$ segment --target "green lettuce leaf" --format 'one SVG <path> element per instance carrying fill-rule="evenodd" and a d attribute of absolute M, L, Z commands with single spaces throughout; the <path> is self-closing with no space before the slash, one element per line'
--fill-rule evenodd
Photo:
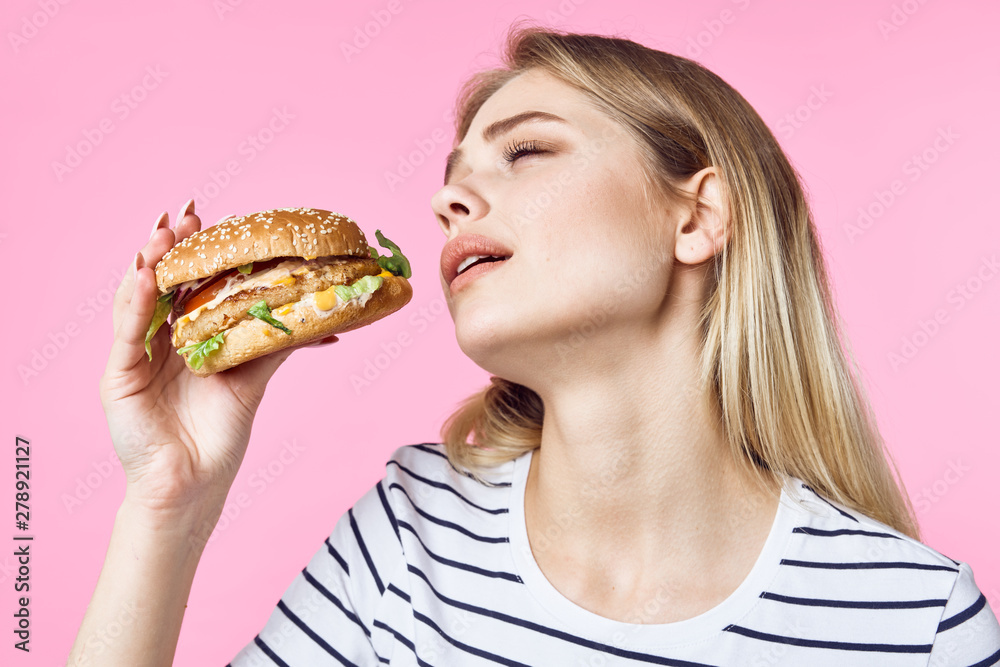
<path fill-rule="evenodd" d="M 271 315 L 271 311 L 267 305 L 266 301 L 262 299 L 247 311 L 249 314 L 283 331 L 290 336 L 292 332 L 289 329 Z"/>
<path fill-rule="evenodd" d="M 334 287 L 334 291 L 344 302 L 366 293 L 371 293 L 377 290 L 385 280 L 380 276 L 365 275 L 350 285 L 339 285 Z"/>
<path fill-rule="evenodd" d="M 151 341 L 156 332 L 163 323 L 167 320 L 168 316 L 172 309 L 172 301 L 175 291 L 172 291 L 158 298 L 151 323 L 147 332 L 145 339 L 145 349 L 150 362 L 152 358 L 151 353 Z"/>
<path fill-rule="evenodd" d="M 200 369 L 203 364 L 205 358 L 220 348 L 224 342 L 224 336 L 225 330 L 204 341 L 183 347 L 177 350 L 178 354 L 183 355 L 190 352 L 187 361 L 193 369 Z"/>
<path fill-rule="evenodd" d="M 397 245 L 380 233 L 380 230 L 376 229 L 376 239 L 382 247 L 388 249 L 392 253 L 392 257 L 379 256 L 377 249 L 369 245 L 369 250 L 373 259 L 376 259 L 379 266 L 395 275 L 409 279 L 412 274 L 410 264 Z"/>

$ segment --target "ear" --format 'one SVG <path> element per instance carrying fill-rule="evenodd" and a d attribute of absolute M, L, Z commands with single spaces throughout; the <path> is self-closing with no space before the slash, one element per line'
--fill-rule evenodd
<path fill-rule="evenodd" d="M 698 200 L 685 209 L 676 229 L 675 256 L 678 261 L 685 264 L 694 265 L 707 261 L 720 252 L 730 238 L 731 229 L 727 202 L 722 190 L 720 178 L 716 166 L 710 166 L 696 173 L 680 186 L 689 193 L 697 195 Z"/>

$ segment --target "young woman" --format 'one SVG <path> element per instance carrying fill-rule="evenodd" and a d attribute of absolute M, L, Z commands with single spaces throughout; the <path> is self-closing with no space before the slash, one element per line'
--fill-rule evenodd
<path fill-rule="evenodd" d="M 259 665 L 988 665 L 1000 663 L 1000 628 L 968 565 L 922 545 L 911 506 L 892 472 L 867 400 L 845 353 L 817 236 L 796 174 L 763 121 L 734 89 L 694 62 L 620 39 L 528 28 L 511 30 L 503 68 L 473 76 L 458 100 L 456 144 L 432 207 L 446 238 L 441 281 L 462 350 L 494 378 L 442 427 L 442 442 L 401 446 L 391 457 L 384 477 L 348 511 L 285 593 L 265 627 L 231 662 L 232 667 Z M 142 341 L 156 301 L 152 267 L 168 249 L 201 226 L 187 207 L 172 230 L 162 217 L 115 300 L 116 336 L 101 387 L 102 402 L 128 482 L 102 573 L 69 662 L 88 657 L 87 638 L 128 604 L 140 610 L 126 637 L 103 649 L 101 665 L 170 665 L 203 541 L 191 537 L 216 522 L 247 447 L 251 424 L 268 380 L 290 349 L 202 380 L 189 374 L 176 354 L 145 357 Z M 466 254 L 507 258 L 467 268 Z"/>

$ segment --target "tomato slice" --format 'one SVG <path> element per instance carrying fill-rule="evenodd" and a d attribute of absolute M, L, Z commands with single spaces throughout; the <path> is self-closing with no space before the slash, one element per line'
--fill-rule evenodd
<path fill-rule="evenodd" d="M 207 284 L 185 302 L 184 309 L 184 315 L 189 314 L 199 307 L 212 301 L 225 286 L 229 277 L 239 272 L 235 268 L 221 274 L 218 279 Z M 272 268 L 285 261 L 296 258 L 281 257 L 263 262 L 254 262 L 248 277 Z"/>
<path fill-rule="evenodd" d="M 213 300 L 220 290 L 225 287 L 227 278 L 237 272 L 236 268 L 222 274 L 220 278 L 208 284 L 186 301 L 184 308 L 184 315 L 188 314 L 203 305 Z"/>

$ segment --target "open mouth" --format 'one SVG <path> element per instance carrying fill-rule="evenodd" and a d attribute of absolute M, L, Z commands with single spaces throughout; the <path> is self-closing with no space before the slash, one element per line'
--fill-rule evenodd
<path fill-rule="evenodd" d="M 491 262 L 499 262 L 504 261 L 510 257 L 504 256 L 483 256 L 473 255 L 466 258 L 459 264 L 457 275 L 461 275 L 465 271 L 473 266 L 480 264 Z"/>

